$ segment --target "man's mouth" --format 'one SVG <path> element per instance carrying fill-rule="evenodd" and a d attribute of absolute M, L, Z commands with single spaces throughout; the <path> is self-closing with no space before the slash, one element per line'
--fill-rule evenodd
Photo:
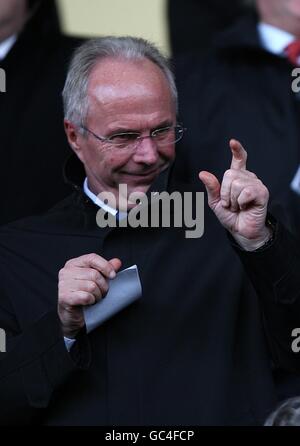
<path fill-rule="evenodd" d="M 154 170 L 146 172 L 124 172 L 123 175 L 132 177 L 141 178 L 146 178 L 153 177 L 159 174 L 160 173 L 160 169 L 155 169 L 157 170 Z"/>
<path fill-rule="evenodd" d="M 122 172 L 123 175 L 128 176 L 140 178 L 149 178 L 154 177 L 158 175 L 169 166 L 167 165 L 162 165 L 154 169 L 148 171 L 138 172 Z"/>

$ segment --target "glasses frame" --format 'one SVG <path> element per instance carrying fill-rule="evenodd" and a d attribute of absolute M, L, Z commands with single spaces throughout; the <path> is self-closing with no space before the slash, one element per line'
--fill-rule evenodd
<path fill-rule="evenodd" d="M 120 147 L 124 145 L 124 143 L 116 143 L 111 139 L 119 135 L 127 135 L 125 134 L 133 135 L 137 135 L 134 141 L 134 149 L 137 147 L 140 141 L 147 138 L 151 138 L 156 144 L 164 146 L 169 144 L 171 142 L 166 142 L 162 144 L 159 141 L 155 140 L 156 134 L 160 131 L 168 129 L 170 130 L 172 129 L 181 131 L 178 138 L 175 139 L 175 141 L 172 141 L 172 144 L 177 142 L 182 139 L 184 133 L 186 129 L 182 124 L 178 123 L 177 124 L 156 129 L 150 132 L 150 134 L 146 136 L 141 136 L 139 132 L 122 132 L 114 134 L 109 137 L 105 137 L 97 134 L 85 126 L 83 125 L 80 126 L 83 130 L 91 134 L 93 137 L 102 142 L 105 142 L 112 145 L 114 147 Z"/>

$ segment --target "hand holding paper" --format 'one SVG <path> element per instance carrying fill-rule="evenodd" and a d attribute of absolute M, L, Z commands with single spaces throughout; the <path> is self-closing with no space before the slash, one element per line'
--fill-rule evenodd
<path fill-rule="evenodd" d="M 75 338 L 77 334 L 84 325 L 83 307 L 87 305 L 93 304 L 101 299 L 107 293 L 109 286 L 109 279 L 115 279 L 116 273 L 121 267 L 121 261 L 118 259 L 112 259 L 108 261 L 102 257 L 96 254 L 90 254 L 69 260 L 59 272 L 58 295 L 58 314 L 61 322 L 63 335 L 68 338 Z"/>
<path fill-rule="evenodd" d="M 106 297 L 93 305 L 84 307 L 84 316 L 87 332 L 89 333 L 103 323 L 108 319 L 141 297 L 142 293 L 142 289 L 137 266 L 135 265 L 118 273 L 115 279 L 109 282 L 109 290 Z"/>

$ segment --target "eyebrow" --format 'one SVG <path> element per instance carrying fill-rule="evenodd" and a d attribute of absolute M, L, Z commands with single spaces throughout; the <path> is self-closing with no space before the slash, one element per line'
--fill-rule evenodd
<path fill-rule="evenodd" d="M 106 137 L 110 137 L 117 134 L 130 133 L 135 133 L 140 134 L 142 130 L 138 130 L 133 128 L 122 128 L 120 127 L 110 132 Z M 168 120 L 166 120 L 161 123 L 153 128 L 150 129 L 150 132 L 152 132 L 156 130 L 174 125 L 175 125 L 172 121 Z"/>

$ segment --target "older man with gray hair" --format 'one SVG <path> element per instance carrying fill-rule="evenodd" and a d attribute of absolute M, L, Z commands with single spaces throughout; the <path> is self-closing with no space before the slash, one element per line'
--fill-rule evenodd
<path fill-rule="evenodd" d="M 12 224 L 0 230 L 0 326 L 6 333 L 6 351 L 0 361 L 0 424 L 85 425 L 245 425 L 262 423 L 275 401 L 269 356 L 262 319 L 262 305 L 274 359 L 284 367 L 299 367 L 298 361 L 289 350 L 292 304 L 281 310 L 273 300 L 262 298 L 262 303 L 251 293 L 246 293 L 246 285 L 241 278 L 241 267 L 225 239 L 222 227 L 210 213 L 205 215 L 206 229 L 202 238 L 186 239 L 184 227 L 153 225 L 132 226 L 122 224 L 139 205 L 130 201 L 125 215 L 120 211 L 119 186 L 125 183 L 128 193 L 123 199 L 135 193 L 140 197 L 163 191 L 187 192 L 186 186 L 174 184 L 171 173 L 176 141 L 182 138 L 184 128 L 176 121 L 177 95 L 173 77 L 166 60 L 154 46 L 144 40 L 130 37 L 107 37 L 89 41 L 77 50 L 70 67 L 64 90 L 65 126 L 68 141 L 74 153 L 65 167 L 65 177 L 74 190 L 72 195 L 45 214 Z M 273 227 L 266 218 L 268 191 L 258 178 L 246 169 L 246 152 L 238 141 L 231 140 L 232 161 L 221 184 L 210 172 L 201 172 L 200 177 L 207 189 L 210 206 L 223 226 L 229 231 L 240 246 L 247 251 L 260 250 L 273 243 Z M 99 228 L 96 217 L 100 209 L 104 215 L 113 215 L 120 224 Z M 116 198 L 114 206 L 98 197 L 103 191 Z"/>

